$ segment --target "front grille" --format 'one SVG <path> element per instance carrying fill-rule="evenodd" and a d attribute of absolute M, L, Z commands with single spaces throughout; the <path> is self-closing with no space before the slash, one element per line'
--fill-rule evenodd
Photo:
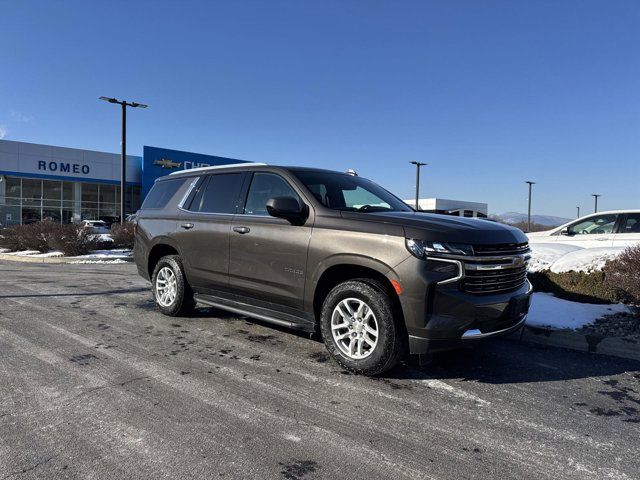
<path fill-rule="evenodd" d="M 526 282 L 527 274 L 527 267 L 530 256 L 529 243 L 515 243 L 511 244 L 483 245 L 474 245 L 474 257 L 464 260 L 465 273 L 462 287 L 465 292 L 476 294 L 489 294 L 505 292 L 518 289 Z"/>
<path fill-rule="evenodd" d="M 466 270 L 463 285 L 464 290 L 469 293 L 483 294 L 484 293 L 493 293 L 514 290 L 518 288 L 524 284 L 527 276 L 527 267 L 524 265 L 516 268 L 512 268 L 496 270 Z"/>
<path fill-rule="evenodd" d="M 528 253 L 529 249 L 528 243 L 520 243 L 489 245 L 473 245 L 474 254 L 477 256 L 508 255 Z"/>

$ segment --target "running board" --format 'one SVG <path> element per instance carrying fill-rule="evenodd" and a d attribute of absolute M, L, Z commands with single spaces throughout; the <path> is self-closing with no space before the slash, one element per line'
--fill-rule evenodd
<path fill-rule="evenodd" d="M 271 323 L 281 326 L 293 329 L 309 331 L 314 331 L 314 326 L 307 322 L 280 319 L 275 316 L 278 312 L 273 312 L 273 314 L 267 309 L 252 306 L 247 304 L 231 305 L 232 300 L 220 299 L 201 294 L 194 294 L 196 302 L 230 312 Z M 281 314 L 290 317 L 293 315 Z M 262 312 L 255 311 L 258 309 L 262 310 Z"/>

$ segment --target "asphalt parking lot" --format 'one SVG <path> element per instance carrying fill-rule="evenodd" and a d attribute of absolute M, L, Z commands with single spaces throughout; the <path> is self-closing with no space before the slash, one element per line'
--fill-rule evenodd
<path fill-rule="evenodd" d="M 313 338 L 203 307 L 191 318 L 169 318 L 155 312 L 148 283 L 136 276 L 134 265 L 43 265 L 0 262 L 0 478 L 95 478 L 360 479 L 547 478 L 551 479 L 640 478 L 639 432 L 640 424 L 640 364 L 616 358 L 519 344 L 501 339 L 479 348 L 437 356 L 431 365 L 421 368 L 411 362 L 379 379 L 351 376 L 328 359 L 322 343 Z"/>

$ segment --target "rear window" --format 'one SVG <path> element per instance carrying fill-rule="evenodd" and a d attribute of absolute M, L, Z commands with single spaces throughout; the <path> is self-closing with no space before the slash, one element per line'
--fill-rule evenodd
<path fill-rule="evenodd" d="M 142 209 L 157 209 L 164 208 L 170 200 L 185 182 L 188 179 L 182 178 L 177 179 L 165 180 L 155 183 L 143 202 Z"/>

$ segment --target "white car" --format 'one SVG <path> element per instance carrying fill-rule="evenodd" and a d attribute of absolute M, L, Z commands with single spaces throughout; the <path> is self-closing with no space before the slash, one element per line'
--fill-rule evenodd
<path fill-rule="evenodd" d="M 96 234 L 109 234 L 110 232 L 107 223 L 101 220 L 82 220 L 82 224 L 85 229 L 89 229 L 91 233 Z"/>
<path fill-rule="evenodd" d="M 609 247 L 626 247 L 640 243 L 640 210 L 623 210 L 593 213 L 548 231 L 528 233 L 530 244 L 545 243 L 553 243 L 578 246 L 584 248 Z"/>

